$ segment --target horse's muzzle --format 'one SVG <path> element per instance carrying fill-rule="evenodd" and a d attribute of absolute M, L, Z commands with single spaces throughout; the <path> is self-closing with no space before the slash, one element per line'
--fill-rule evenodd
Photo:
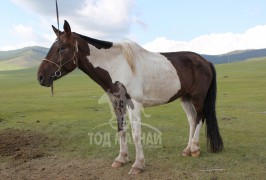
<path fill-rule="evenodd" d="M 38 80 L 40 84 L 41 85 L 47 87 L 51 87 L 53 84 L 53 78 L 52 77 L 48 78 L 46 78 L 42 75 L 40 75 L 38 76 Z"/>

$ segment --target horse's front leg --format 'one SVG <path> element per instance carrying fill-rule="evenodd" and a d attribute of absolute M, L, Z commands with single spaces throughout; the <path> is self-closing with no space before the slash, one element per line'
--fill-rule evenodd
<path fill-rule="evenodd" d="M 116 116 L 117 116 L 117 118 L 119 137 L 120 149 L 118 157 L 116 158 L 115 159 L 112 165 L 112 167 L 116 168 L 120 167 L 124 164 L 129 161 L 128 152 L 127 140 L 126 135 L 127 128 L 126 125 L 126 103 L 123 98 L 117 98 L 114 96 L 112 96 L 111 101 L 112 101 Z"/>
<path fill-rule="evenodd" d="M 134 101 L 132 101 L 134 106 L 130 107 L 128 107 L 129 116 L 131 124 L 132 134 L 133 139 L 135 144 L 136 154 L 136 158 L 135 162 L 132 166 L 131 171 L 130 169 L 129 174 L 138 174 L 142 172 L 144 170 L 145 166 L 145 160 L 141 142 L 141 104 L 138 103 Z"/>
<path fill-rule="evenodd" d="M 118 157 L 116 158 L 115 159 L 112 165 L 112 167 L 116 168 L 120 167 L 129 161 L 128 152 L 127 140 L 126 135 L 126 125 L 123 125 L 123 130 L 122 128 L 119 132 L 119 137 L 120 149 Z M 124 119 L 120 122 L 125 121 L 125 119 L 124 117 L 120 119 Z"/>

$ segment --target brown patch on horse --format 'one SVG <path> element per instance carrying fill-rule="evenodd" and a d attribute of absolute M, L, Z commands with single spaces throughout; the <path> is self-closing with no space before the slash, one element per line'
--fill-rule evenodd
<path fill-rule="evenodd" d="M 191 96 L 196 95 L 194 91 L 197 90 L 201 89 L 201 92 L 207 92 L 209 88 L 209 86 L 204 87 L 203 84 L 208 85 L 206 84 L 210 84 L 212 76 L 211 70 L 209 66 L 209 62 L 199 55 L 195 53 L 191 52 L 173 52 L 171 53 L 160 53 L 164 56 L 170 61 L 176 70 L 181 82 L 181 89 L 171 98 L 170 98 L 168 102 L 171 102 L 182 96 Z"/>

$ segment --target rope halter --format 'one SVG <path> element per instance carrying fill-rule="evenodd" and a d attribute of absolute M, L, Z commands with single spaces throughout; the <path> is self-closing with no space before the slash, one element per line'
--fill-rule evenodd
<path fill-rule="evenodd" d="M 55 72 L 55 74 L 51 77 L 53 78 L 55 77 L 56 78 L 60 77 L 62 75 L 61 70 L 63 66 L 72 61 L 73 61 L 73 62 L 76 66 L 77 68 L 78 66 L 76 54 L 78 53 L 78 42 L 76 36 L 75 39 L 75 51 L 72 57 L 73 58 L 71 58 L 65 62 L 63 64 L 62 62 L 63 58 L 62 56 L 62 52 L 60 52 L 65 50 L 63 50 L 59 51 L 60 58 L 59 63 L 59 64 L 50 60 L 45 58 L 45 59 L 42 60 L 50 63 L 58 67 L 58 68 Z"/>

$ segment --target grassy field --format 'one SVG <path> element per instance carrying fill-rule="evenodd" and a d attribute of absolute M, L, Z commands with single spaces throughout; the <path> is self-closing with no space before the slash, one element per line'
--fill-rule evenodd
<path fill-rule="evenodd" d="M 6 61 L 0 61 L 0 71 L 16 70 L 22 69 L 24 68 L 19 66 L 13 65 L 11 65 L 10 62 Z"/>
<path fill-rule="evenodd" d="M 61 177 L 73 179 L 73 175 L 77 179 L 83 175 L 83 179 L 113 179 L 128 178 L 126 174 L 133 162 L 129 163 L 119 170 L 112 169 L 110 165 L 118 153 L 119 147 L 115 142 L 116 132 L 108 123 L 112 116 L 109 105 L 97 103 L 99 99 L 104 94 L 100 87 L 78 70 L 55 83 L 55 97 L 50 97 L 50 89 L 41 87 L 36 80 L 36 69 L 25 69 L 17 71 L 0 71 L 0 131 L 17 129 L 21 132 L 30 132 L 47 137 L 38 147 L 42 152 L 42 156 L 25 161 L 14 165 L 16 158 L 9 156 L 0 155 L 0 173 L 5 177 L 13 178 L 17 176 L 28 179 L 33 178 L 24 174 L 36 172 L 36 176 L 45 173 L 59 179 Z M 198 158 L 184 158 L 180 156 L 181 151 L 186 147 L 188 135 L 188 123 L 179 101 L 165 105 L 151 108 L 146 108 L 143 117 L 143 122 L 158 129 L 161 133 L 161 143 L 159 147 L 143 146 L 147 165 L 145 173 L 133 178 L 158 179 L 265 179 L 266 173 L 266 135 L 265 131 L 266 123 L 266 60 L 260 59 L 246 62 L 216 65 L 218 85 L 217 114 L 221 132 L 225 146 L 225 150 L 218 154 L 214 154 L 206 152 L 206 141 L 204 127 L 201 132 L 201 147 L 202 155 Z M 106 141 L 110 139 L 111 143 L 104 144 L 99 142 L 101 137 L 92 137 L 87 133 L 100 133 Z M 129 151 L 132 161 L 134 160 L 135 152 L 133 144 L 129 142 Z M 71 163 L 64 170 L 63 165 L 59 167 L 51 161 L 56 158 L 58 164 L 61 159 L 63 164 Z M 143 127 L 144 135 L 150 132 L 151 128 Z M 40 166 L 40 162 L 47 163 Z M 82 166 L 76 162 L 83 162 Z M 149 140 L 145 137 L 147 145 Z"/>

